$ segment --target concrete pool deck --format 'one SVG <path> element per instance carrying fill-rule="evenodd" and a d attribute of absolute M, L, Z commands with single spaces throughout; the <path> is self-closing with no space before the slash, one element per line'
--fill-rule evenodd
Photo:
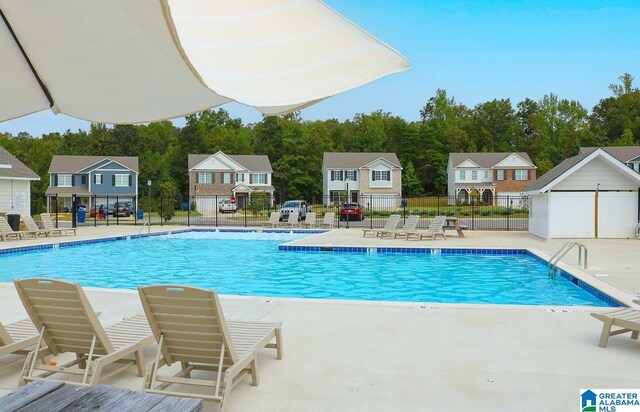
<path fill-rule="evenodd" d="M 285 354 L 283 361 L 277 361 L 272 351 L 263 351 L 260 358 L 260 386 L 252 387 L 248 378 L 236 386 L 231 396 L 230 411 L 313 411 L 520 410 L 544 410 L 555 411 L 578 410 L 580 388 L 640 388 L 640 342 L 629 339 L 627 335 L 612 337 L 606 350 L 597 346 L 602 323 L 589 316 L 590 309 L 537 307 L 426 304 L 388 305 L 371 302 L 348 303 L 344 302 L 225 297 L 221 300 L 228 318 L 282 320 Z M 464 240 L 451 236 L 447 241 L 421 242 L 364 238 L 360 229 L 341 229 L 294 242 L 300 244 L 345 246 L 446 247 L 530 247 L 552 255 L 566 240 L 545 241 L 520 232 L 467 232 Z M 634 294 L 640 291 L 640 240 L 583 240 L 589 250 L 589 274 L 607 275 L 599 279 L 627 293 Z M 86 288 L 93 307 L 102 311 L 101 321 L 106 325 L 142 311 L 136 292 Z M 26 317 L 12 284 L 0 282 L 0 312 L 4 323 Z M 76 240 L 138 233 L 139 228 L 121 227 L 81 228 L 77 236 L 62 240 Z M 131 368 L 104 383 L 140 390 L 142 381 Z M 14 389 L 17 383 L 20 366 L 0 370 L 0 395 Z M 2 242 L 2 248 L 36 243 L 32 241 Z M 154 345 L 146 350 L 148 362 L 156 354 Z M 575 264 L 576 252 L 566 257 L 567 264 Z M 153 231 L 176 229 L 180 227 L 153 227 Z M 26 276 L 38 276 L 35 269 Z"/>

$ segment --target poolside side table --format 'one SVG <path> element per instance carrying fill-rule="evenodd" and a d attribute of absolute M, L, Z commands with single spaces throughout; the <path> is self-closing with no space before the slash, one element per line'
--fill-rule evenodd
<path fill-rule="evenodd" d="M 141 412 L 152 411 L 156 412 L 165 411 L 180 411 L 199 412 L 203 410 L 203 399 L 173 397 L 162 395 L 131 391 L 127 389 L 105 385 L 99 385 L 95 387 L 72 385 L 54 381 L 36 381 L 20 388 L 0 398 L 0 412 L 13 412 L 21 408 L 25 410 L 55 412 L 60 411 L 71 412 L 92 410 L 111 411 L 132 411 Z"/>
<path fill-rule="evenodd" d="M 465 236 L 461 227 L 459 223 L 458 218 L 454 217 L 447 217 L 446 220 L 446 226 L 448 227 L 452 227 L 456 230 L 459 237 L 464 238 Z"/>

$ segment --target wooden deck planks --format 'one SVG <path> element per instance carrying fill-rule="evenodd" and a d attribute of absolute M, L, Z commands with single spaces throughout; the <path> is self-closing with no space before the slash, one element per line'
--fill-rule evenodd
<path fill-rule="evenodd" d="M 61 382 L 36 381 L 0 398 L 0 412 L 33 411 L 62 412 L 76 412 L 90 410 L 96 410 L 116 412 L 173 411 L 177 410 L 191 412 L 200 412 L 203 408 L 203 403 L 201 399 L 191 398 L 174 398 L 163 395 L 149 394 L 106 385 L 100 385 L 93 387 L 66 385 Z"/>

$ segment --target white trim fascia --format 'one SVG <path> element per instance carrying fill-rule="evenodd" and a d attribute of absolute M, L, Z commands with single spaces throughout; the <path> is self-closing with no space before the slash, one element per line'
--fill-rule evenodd
<path fill-rule="evenodd" d="M 523 194 L 543 193 L 548 191 L 588 163 L 596 157 L 600 156 L 612 166 L 617 168 L 633 180 L 635 180 L 640 186 L 640 173 L 636 172 L 601 148 L 599 148 L 593 152 L 556 178 L 543 187 L 537 190 L 525 192 Z"/>
<path fill-rule="evenodd" d="M 509 154 L 509 155 L 502 159 L 497 163 L 495 165 L 490 168 L 493 169 L 497 168 L 497 164 L 503 161 L 509 156 L 512 154 L 515 155 L 523 161 L 529 164 L 530 166 L 530 168 L 537 169 L 537 165 L 536 167 L 532 162 L 525 159 L 516 152 L 513 152 Z"/>
<path fill-rule="evenodd" d="M 237 173 L 238 171 L 242 172 L 244 171 L 248 171 L 248 169 L 232 159 L 221 151 L 219 151 L 214 154 L 209 155 L 209 156 L 188 170 L 190 172 L 197 168 L 205 162 L 214 157 L 221 162 L 226 165 L 229 169 L 234 171 Z M 229 164 L 230 162 L 241 167 L 242 168 L 238 169 Z M 221 159 L 216 155 L 221 154 L 226 159 Z"/>
<path fill-rule="evenodd" d="M 402 167 L 399 165 L 394 163 L 383 157 L 378 157 L 378 158 L 366 164 L 359 167 L 357 168 L 360 169 L 370 169 L 370 165 L 371 165 L 379 161 L 381 161 L 385 162 L 390 165 L 391 165 L 395 168 L 402 170 Z M 354 168 L 349 168 L 352 169 Z"/>
<path fill-rule="evenodd" d="M 475 165 L 477 165 L 474 167 L 481 168 L 481 169 L 483 168 L 474 161 L 469 158 L 468 158 L 464 160 L 457 165 L 452 167 L 454 167 L 454 169 L 463 168 L 460 165 L 467 161 L 469 161 Z"/>
<path fill-rule="evenodd" d="M 38 181 L 42 179 L 40 177 L 36 178 L 15 177 L 4 177 L 0 176 L 0 180 L 21 180 Z"/>
<path fill-rule="evenodd" d="M 76 174 L 88 174 L 99 168 L 95 167 L 92 169 L 88 169 L 105 160 L 115 163 L 132 172 L 139 173 L 139 172 L 126 166 L 119 162 L 109 157 L 105 157 L 99 161 L 92 164 L 88 166 L 84 167 L 73 173 Z M 100 169 L 106 171 L 116 171 L 122 169 Z M 51 172 L 49 173 L 66 174 L 61 172 Z"/>

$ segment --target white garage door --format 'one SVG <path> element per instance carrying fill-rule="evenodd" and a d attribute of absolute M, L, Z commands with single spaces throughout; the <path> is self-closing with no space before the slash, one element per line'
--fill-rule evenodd
<path fill-rule="evenodd" d="M 593 192 L 551 192 L 549 202 L 549 215 L 550 225 L 549 230 L 551 238 L 593 238 L 595 235 L 595 223 L 594 219 L 595 205 Z"/>
<path fill-rule="evenodd" d="M 635 233 L 635 229 L 638 222 L 638 192 L 599 192 L 599 237 L 604 238 L 625 238 L 630 237 Z"/>

